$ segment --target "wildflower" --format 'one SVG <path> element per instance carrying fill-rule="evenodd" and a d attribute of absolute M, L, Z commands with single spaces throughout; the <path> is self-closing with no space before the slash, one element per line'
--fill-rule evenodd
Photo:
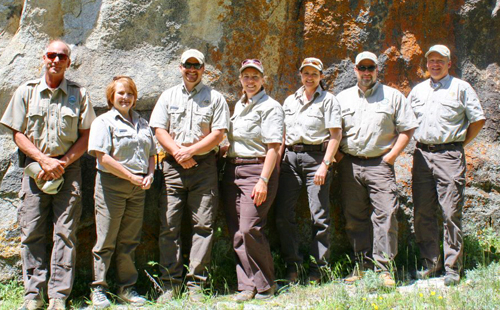
<path fill-rule="evenodd" d="M 423 293 L 419 293 L 419 296 L 422 297 L 423 297 Z"/>
<path fill-rule="evenodd" d="M 372 303 L 373 309 L 377 310 L 380 308 L 374 303 Z"/>
<path fill-rule="evenodd" d="M 438 299 L 443 299 L 443 297 L 441 296 L 439 296 Z"/>
<path fill-rule="evenodd" d="M 362 300 L 365 301 L 368 299 L 365 297 L 363 297 Z"/>
<path fill-rule="evenodd" d="M 431 296 L 433 296 L 437 293 L 435 291 L 431 291 L 430 295 L 431 293 Z"/>
<path fill-rule="evenodd" d="M 383 297 L 381 296 L 378 298 L 381 300 L 383 300 Z"/>

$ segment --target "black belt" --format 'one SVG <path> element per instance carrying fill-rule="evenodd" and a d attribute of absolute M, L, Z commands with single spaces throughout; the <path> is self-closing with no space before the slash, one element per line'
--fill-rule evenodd
<path fill-rule="evenodd" d="M 288 151 L 292 151 L 297 153 L 306 152 L 320 151 L 324 151 L 326 150 L 327 142 L 315 145 L 307 144 L 303 144 L 287 145 L 286 148 Z"/>
<path fill-rule="evenodd" d="M 350 155 L 349 153 L 349 156 L 359 159 L 363 160 L 367 160 L 379 158 L 383 156 L 383 155 L 372 157 L 364 156 L 360 156 Z"/>
<path fill-rule="evenodd" d="M 416 147 L 422 150 L 430 152 L 435 152 L 445 150 L 452 150 L 460 147 L 464 147 L 462 142 L 456 142 L 440 144 L 425 144 L 418 142 L 417 141 Z"/>
<path fill-rule="evenodd" d="M 264 163 L 265 159 L 265 157 L 255 157 L 247 158 L 239 157 L 235 157 L 233 158 L 228 158 L 228 161 L 233 164 L 237 165 L 254 164 L 260 164 Z"/>

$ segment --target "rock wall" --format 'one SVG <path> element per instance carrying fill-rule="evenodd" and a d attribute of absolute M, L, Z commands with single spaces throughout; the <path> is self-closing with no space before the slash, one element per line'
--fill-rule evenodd
<path fill-rule="evenodd" d="M 105 87 L 113 75 L 131 75 L 139 87 L 138 109 L 147 116 L 163 90 L 182 81 L 178 69 L 180 53 L 187 48 L 197 48 L 206 54 L 207 61 L 205 81 L 223 93 L 232 105 L 242 93 L 237 79 L 240 62 L 247 58 L 259 58 L 264 62 L 267 78 L 267 89 L 271 96 L 281 102 L 299 87 L 298 68 L 303 57 L 313 56 L 321 58 L 325 64 L 326 83 L 335 94 L 355 83 L 353 59 L 359 51 L 368 50 L 378 53 L 381 66 L 380 81 L 399 89 L 407 94 L 414 85 L 426 77 L 424 53 L 432 44 L 446 44 L 452 51 L 452 73 L 470 82 L 479 94 L 488 119 L 485 128 L 475 143 L 467 148 L 468 168 L 467 206 L 465 212 L 466 225 L 471 233 L 476 227 L 499 226 L 500 190 L 500 123 L 499 103 L 500 99 L 500 17 L 498 13 L 500 1 L 472 0 L 445 1 L 405 0 L 392 1 L 360 0 L 340 1 L 312 0 L 291 1 L 279 0 L 193 0 L 183 1 L 148 0 L 3 0 L 0 5 L 0 114 L 4 109 L 14 91 L 23 81 L 41 76 L 41 57 L 48 40 L 59 37 L 72 45 L 72 66 L 67 75 L 89 89 L 93 103 L 99 114 L 105 110 Z M 16 222 L 21 173 L 17 165 L 16 148 L 6 130 L 2 127 L 0 140 L 0 282 L 19 276 L 19 229 Z M 79 234 L 79 262 L 81 275 L 88 279 L 90 272 L 90 252 L 94 239 L 92 188 L 95 162 L 90 156 L 84 156 L 83 214 Z M 411 217 L 412 205 L 410 188 L 411 148 L 396 163 L 402 206 L 400 220 L 401 244 L 406 246 L 411 238 Z M 152 189 L 149 193 L 142 246 L 138 250 L 138 263 L 144 266 L 148 260 L 157 260 L 157 191 Z M 334 180 L 332 188 L 333 237 L 335 241 L 334 255 L 341 255 L 349 249 L 343 231 L 343 221 L 338 200 L 338 180 Z M 306 199 L 302 198 L 300 209 L 302 235 L 309 236 Z M 303 249 L 307 252 L 307 237 L 303 240 Z M 277 247 L 276 239 L 271 238 L 273 248 Z M 224 229 L 224 221 L 220 220 L 220 227 Z"/>

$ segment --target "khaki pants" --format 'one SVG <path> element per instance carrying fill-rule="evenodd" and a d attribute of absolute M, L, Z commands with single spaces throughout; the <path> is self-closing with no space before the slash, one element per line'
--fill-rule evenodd
<path fill-rule="evenodd" d="M 184 170 L 171 156 L 164 164 L 163 169 L 166 187 L 160 198 L 160 215 L 161 225 L 159 238 L 161 279 L 166 284 L 178 284 L 182 282 L 183 266 L 181 236 L 181 229 L 182 215 L 184 211 L 189 212 L 192 230 L 192 240 L 187 278 L 188 286 L 196 286 L 206 282 L 211 255 L 215 217 L 218 203 L 218 180 L 216 162 L 213 151 L 208 154 L 194 157 L 199 166 Z"/>
<path fill-rule="evenodd" d="M 268 213 L 276 194 L 278 183 L 278 174 L 275 168 L 269 180 L 266 201 L 257 207 L 253 204 L 252 191 L 258 181 L 264 164 L 253 164 L 235 165 L 227 162 L 222 187 L 222 195 L 229 232 L 233 242 L 233 247 L 236 254 L 237 262 L 236 268 L 238 281 L 238 291 L 248 290 L 262 292 L 269 289 L 274 283 L 274 266 L 269 244 L 263 230 L 267 222 Z"/>
<path fill-rule="evenodd" d="M 95 197 L 95 216 L 97 240 L 92 252 L 94 261 L 92 286 L 102 285 L 107 287 L 106 274 L 109 268 L 113 254 L 115 253 L 117 282 L 118 286 L 123 288 L 133 286 L 137 281 L 138 273 L 135 267 L 135 250 L 140 243 L 143 219 L 145 192 L 140 186 L 136 186 L 126 180 L 109 173 L 98 171 L 96 177 L 94 199 Z"/>
<path fill-rule="evenodd" d="M 21 256 L 26 300 L 43 298 L 42 294 L 47 292 L 49 298 L 66 299 L 71 292 L 75 274 L 76 246 L 76 232 L 82 209 L 80 202 L 81 167 L 79 159 L 71 165 L 65 168 L 64 183 L 61 189 L 57 194 L 51 195 L 43 193 L 37 186 L 34 180 L 27 175 L 23 175 L 21 196 L 23 201 L 18 213 L 18 217 L 21 229 Z M 50 241 L 46 238 L 49 225 L 53 225 L 52 252 L 46 253 L 47 245 Z M 33 161 L 28 158 L 26 165 Z"/>
<path fill-rule="evenodd" d="M 276 217 L 276 223 L 281 245 L 281 251 L 284 259 L 288 266 L 301 265 L 303 260 L 302 256 L 299 253 L 299 241 L 300 239 L 297 225 L 295 208 L 303 186 L 307 188 L 308 199 L 312 222 L 312 238 L 310 254 L 313 256 L 315 261 L 310 264 L 313 271 L 321 267 L 326 266 L 329 258 L 330 248 L 330 199 L 329 195 L 332 176 L 331 171 L 328 171 L 324 184 L 320 186 L 314 184 L 314 177 L 324 157 L 324 152 L 308 152 L 298 153 L 286 150 L 284 158 L 281 165 L 279 184 L 275 207 Z"/>
<path fill-rule="evenodd" d="M 445 268 L 447 272 L 459 273 L 462 267 L 463 247 L 463 240 L 461 222 L 464 202 L 465 176 L 466 167 L 464 151 L 462 146 L 449 147 L 450 149 L 437 152 L 429 152 L 416 148 L 414 153 L 413 176 L 414 223 L 416 239 L 419 248 L 423 266 L 428 269 L 440 264 L 439 232 L 436 212 L 441 211 L 443 216 L 444 234 L 443 243 Z"/>
<path fill-rule="evenodd" d="M 346 220 L 346 231 L 357 260 L 361 260 L 365 267 L 370 266 L 370 251 L 377 270 L 389 270 L 389 264 L 397 254 L 397 245 L 398 229 L 396 216 L 398 208 L 397 195 L 394 167 L 383 161 L 381 157 L 362 159 L 348 155 L 345 155 L 339 165 L 341 188 L 341 197 L 343 210 Z"/>

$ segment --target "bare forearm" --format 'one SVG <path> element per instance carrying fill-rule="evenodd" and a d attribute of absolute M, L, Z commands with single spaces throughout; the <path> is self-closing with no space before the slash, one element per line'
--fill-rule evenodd
<path fill-rule="evenodd" d="M 189 145 L 190 152 L 192 156 L 200 154 L 203 154 L 208 152 L 215 148 L 222 140 L 224 136 L 225 130 L 223 129 L 221 130 L 215 130 L 198 142 L 190 146 Z"/>
<path fill-rule="evenodd" d="M 467 130 L 466 137 L 464 141 L 464 146 L 471 142 L 474 138 L 478 135 L 485 123 L 485 120 L 481 120 L 470 124 Z"/>
<path fill-rule="evenodd" d="M 133 178 L 134 174 L 129 171 L 119 163 L 112 157 L 110 155 L 99 152 L 96 152 L 97 158 L 97 159 L 102 166 L 110 173 L 118 177 L 129 181 Z"/>
<path fill-rule="evenodd" d="M 160 128 L 155 128 L 155 135 L 158 141 L 162 146 L 164 150 L 168 153 L 172 155 L 179 149 L 175 142 L 172 138 L 170 134 L 164 129 Z"/>
<path fill-rule="evenodd" d="M 70 165 L 75 161 L 81 157 L 87 150 L 88 146 L 88 141 L 89 137 L 90 129 L 86 129 L 84 130 L 79 130 L 79 137 L 78 139 L 71 147 L 61 159 L 62 162 L 64 162 L 66 167 Z"/>
<path fill-rule="evenodd" d="M 278 157 L 278 152 L 280 147 L 280 143 L 270 143 L 272 144 L 268 144 L 268 148 L 265 159 L 263 167 L 261 174 L 261 176 L 267 179 L 269 179 L 271 175 L 276 164 L 276 161 Z"/>
<path fill-rule="evenodd" d="M 408 144 L 412 137 L 415 130 L 416 129 L 412 129 L 400 133 L 393 147 L 390 152 L 391 153 L 396 157 L 403 151 Z"/>
<path fill-rule="evenodd" d="M 48 156 L 42 153 L 24 134 L 18 131 L 14 131 L 13 134 L 13 139 L 14 141 L 21 151 L 29 157 L 38 162 L 39 162 Z"/>
<path fill-rule="evenodd" d="M 337 152 L 342 134 L 342 130 L 339 128 L 333 128 L 335 129 L 330 129 L 330 139 L 328 143 L 327 148 L 325 152 L 324 159 L 329 161 L 330 162 L 334 161 L 334 156 Z"/>

